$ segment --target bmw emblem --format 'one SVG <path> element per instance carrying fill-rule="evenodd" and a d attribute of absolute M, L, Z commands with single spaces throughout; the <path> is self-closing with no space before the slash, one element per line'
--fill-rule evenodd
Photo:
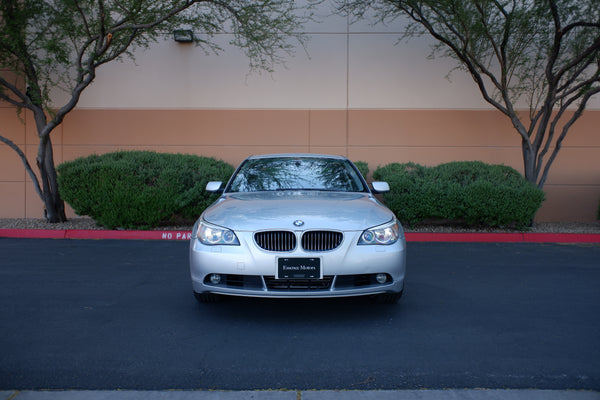
<path fill-rule="evenodd" d="M 295 220 L 293 223 L 294 226 L 299 227 L 303 226 L 304 225 L 304 221 L 300 220 Z"/>

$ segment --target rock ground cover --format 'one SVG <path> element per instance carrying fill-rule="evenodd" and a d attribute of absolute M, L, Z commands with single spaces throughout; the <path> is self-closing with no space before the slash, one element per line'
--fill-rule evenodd
<path fill-rule="evenodd" d="M 30 218 L 22 218 L 0 219 L 0 229 L 45 229 L 68 230 L 82 229 L 85 230 L 101 230 L 106 228 L 97 225 L 91 218 L 85 217 L 74 217 L 63 223 L 49 224 L 44 219 Z M 594 222 L 537 222 L 528 232 L 551 233 L 585 233 L 600 234 L 600 221 Z M 448 223 L 434 223 L 430 224 L 422 224 L 411 227 L 405 227 L 405 231 L 410 232 L 515 232 L 515 229 L 500 229 L 496 228 L 492 229 L 487 228 L 479 229 L 464 227 L 458 224 Z M 175 226 L 162 226 L 154 230 L 192 230 L 192 225 L 179 225 Z"/>

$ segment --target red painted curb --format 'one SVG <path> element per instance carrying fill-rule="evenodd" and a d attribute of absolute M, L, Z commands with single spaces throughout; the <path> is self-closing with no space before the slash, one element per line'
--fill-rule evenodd
<path fill-rule="evenodd" d="M 525 233 L 524 236 L 524 242 L 534 242 L 538 243 L 542 242 L 551 243 L 600 243 L 600 234 L 578 234 L 574 233 L 570 234 L 552 233 Z"/>
<path fill-rule="evenodd" d="M 523 242 L 530 243 L 600 243 L 600 234 L 554 233 L 441 233 L 405 232 L 406 240 L 410 242 L 492 242 L 515 243 Z M 34 229 L 30 230 L 24 229 L 0 229 L 0 237 L 11 238 L 33 238 L 72 239 L 105 239 L 128 240 L 189 240 L 191 236 L 191 231 L 143 231 L 111 230 L 56 230 Z"/>
<path fill-rule="evenodd" d="M 65 238 L 66 230 L 52 230 L 36 229 L 32 230 L 22 229 L 0 229 L 0 237 L 17 238 L 46 238 L 61 239 Z"/>
<path fill-rule="evenodd" d="M 442 233 L 409 232 L 406 232 L 405 235 L 407 241 L 412 242 L 417 242 L 421 241 L 426 242 L 523 242 L 523 233 Z"/>
<path fill-rule="evenodd" d="M 412 242 L 490 242 L 513 243 L 525 242 L 530 243 L 600 243 L 600 234 L 585 234 L 563 233 L 433 233 L 407 232 L 405 235 L 407 241 Z"/>
<path fill-rule="evenodd" d="M 120 239 L 143 240 L 189 240 L 191 237 L 191 231 L 144 231 L 94 230 L 67 230 L 65 237 L 71 239 Z"/>

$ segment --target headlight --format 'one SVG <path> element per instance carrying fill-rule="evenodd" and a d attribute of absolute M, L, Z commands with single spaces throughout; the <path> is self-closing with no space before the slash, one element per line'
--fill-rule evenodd
<path fill-rule="evenodd" d="M 203 220 L 199 225 L 198 230 L 196 235 L 198 239 L 201 242 L 206 245 L 239 245 L 238 238 L 232 230 L 218 226 L 209 224 Z"/>
<path fill-rule="evenodd" d="M 390 245 L 395 243 L 398 239 L 402 229 L 396 219 L 388 223 L 365 230 L 361 235 L 357 245 Z"/>

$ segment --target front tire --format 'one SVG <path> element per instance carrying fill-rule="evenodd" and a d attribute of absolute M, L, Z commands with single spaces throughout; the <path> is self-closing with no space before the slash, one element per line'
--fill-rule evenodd
<path fill-rule="evenodd" d="M 375 302 L 379 304 L 397 304 L 403 294 L 403 290 L 399 292 L 395 293 L 384 293 L 376 295 L 374 297 Z"/>
<path fill-rule="evenodd" d="M 218 303 L 222 301 L 222 296 L 212 293 L 202 293 L 194 292 L 194 295 L 196 299 L 199 303 L 204 304 Z"/>

